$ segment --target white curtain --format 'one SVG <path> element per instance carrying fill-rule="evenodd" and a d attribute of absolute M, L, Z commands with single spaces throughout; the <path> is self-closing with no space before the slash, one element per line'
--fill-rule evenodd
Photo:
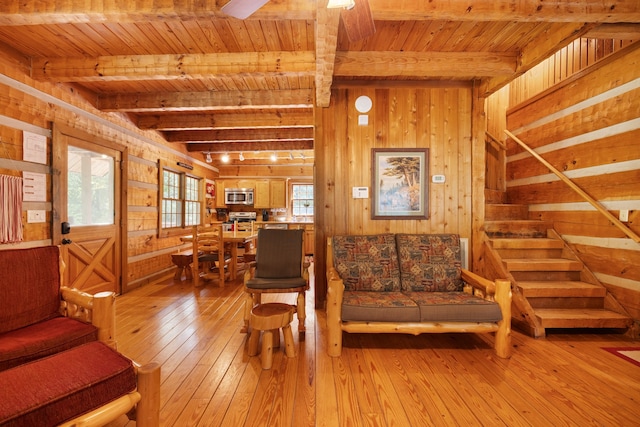
<path fill-rule="evenodd" d="M 19 242 L 23 240 L 22 209 L 22 188 L 23 182 L 21 177 L 4 175 L 0 175 L 0 243 L 8 243 Z"/>

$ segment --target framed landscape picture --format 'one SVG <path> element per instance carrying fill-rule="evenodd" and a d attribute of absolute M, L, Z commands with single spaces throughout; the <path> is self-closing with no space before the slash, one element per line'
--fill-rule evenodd
<path fill-rule="evenodd" d="M 428 149 L 374 149 L 372 151 L 372 219 L 428 219 Z"/>

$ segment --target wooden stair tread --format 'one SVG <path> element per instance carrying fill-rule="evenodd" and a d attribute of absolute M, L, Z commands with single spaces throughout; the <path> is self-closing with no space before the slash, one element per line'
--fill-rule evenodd
<path fill-rule="evenodd" d="M 536 220 L 485 220 L 485 233 L 491 238 L 520 237 L 533 237 L 540 238 L 547 237 L 547 230 L 553 228 L 553 222 Z"/>
<path fill-rule="evenodd" d="M 525 297 L 605 297 L 607 292 L 605 287 L 601 286 L 579 281 L 518 281 L 517 285 L 521 290 Z"/>
<path fill-rule="evenodd" d="M 512 249 L 516 248 L 527 249 L 562 249 L 565 243 L 561 240 L 543 237 L 539 238 L 501 238 L 491 239 L 492 246 L 497 249 Z"/>
<path fill-rule="evenodd" d="M 510 271 L 581 271 L 584 265 L 579 261 L 560 258 L 532 259 L 526 258 L 514 258 L 510 259 L 503 259 L 503 262 L 506 268 Z"/>
<path fill-rule="evenodd" d="M 485 204 L 485 220 L 527 220 L 529 207 L 528 205 L 499 203 Z"/>
<path fill-rule="evenodd" d="M 545 328 L 626 328 L 631 325 L 632 319 L 625 315 L 604 309 L 587 309 L 583 308 L 577 309 L 547 308 L 543 309 L 536 309 L 535 314 Z"/>

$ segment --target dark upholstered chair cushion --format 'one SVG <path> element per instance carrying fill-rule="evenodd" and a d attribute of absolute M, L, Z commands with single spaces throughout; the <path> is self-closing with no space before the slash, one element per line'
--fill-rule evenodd
<path fill-rule="evenodd" d="M 398 234 L 396 237 L 401 277 L 402 291 L 419 291 L 442 292 L 462 291 L 460 244 L 459 236 L 455 234 Z"/>
<path fill-rule="evenodd" d="M 343 321 L 400 322 L 418 322 L 420 318 L 419 306 L 407 296 L 400 292 L 357 291 L 344 291 L 341 317 Z"/>
<path fill-rule="evenodd" d="M 6 332 L 56 317 L 60 306 L 60 291 L 59 250 L 55 245 L 42 247 L 23 249 L 13 249 L 0 252 L 0 285 L 0 300 L 3 304 L 0 313 L 0 333 Z"/>
<path fill-rule="evenodd" d="M 217 253 L 206 253 L 202 254 L 199 254 L 198 259 L 199 262 L 204 263 L 206 262 L 211 263 L 218 262 L 219 257 Z M 231 259 L 231 255 L 227 253 L 224 254 L 224 259 L 227 260 Z"/>
<path fill-rule="evenodd" d="M 273 279 L 254 278 L 247 280 L 246 286 L 251 289 L 287 289 L 304 287 L 307 285 L 307 281 L 302 277 L 297 277 L 295 278 Z"/>
<path fill-rule="evenodd" d="M 383 292 L 400 291 L 400 274 L 396 249 L 395 238 L 393 234 L 382 234 L 378 235 L 350 235 L 333 237 L 333 246 L 334 266 L 343 282 L 347 291 L 374 291 Z"/>
<path fill-rule="evenodd" d="M 61 316 L 1 334 L 0 335 L 0 372 L 30 361 L 48 356 L 88 342 L 97 341 L 97 327 L 74 319 Z"/>
<path fill-rule="evenodd" d="M 502 320 L 502 315 L 498 304 L 463 292 L 410 292 L 404 294 L 411 299 L 419 306 L 420 312 L 420 321 L 427 322 L 494 322 Z"/>
<path fill-rule="evenodd" d="M 257 278 L 267 279 L 300 278 L 302 275 L 302 254 L 303 236 L 304 230 L 261 229 L 258 231 L 256 260 L 257 266 L 255 276 Z"/>
<path fill-rule="evenodd" d="M 0 424 L 4 426 L 53 426 L 99 407 L 136 389 L 136 375 L 131 361 L 100 342 L 92 342 L 67 351 L 4 371 L 0 373 Z"/>

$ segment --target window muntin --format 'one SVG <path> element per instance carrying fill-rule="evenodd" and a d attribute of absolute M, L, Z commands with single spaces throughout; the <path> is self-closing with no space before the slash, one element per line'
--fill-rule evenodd
<path fill-rule="evenodd" d="M 162 194 L 160 218 L 160 229 L 182 228 L 195 225 L 199 225 L 201 221 L 202 194 L 201 187 L 201 178 L 189 175 L 166 168 L 162 168 Z"/>
<path fill-rule="evenodd" d="M 314 188 L 313 184 L 293 184 L 292 185 L 292 217 L 306 217 L 314 215 Z"/>

